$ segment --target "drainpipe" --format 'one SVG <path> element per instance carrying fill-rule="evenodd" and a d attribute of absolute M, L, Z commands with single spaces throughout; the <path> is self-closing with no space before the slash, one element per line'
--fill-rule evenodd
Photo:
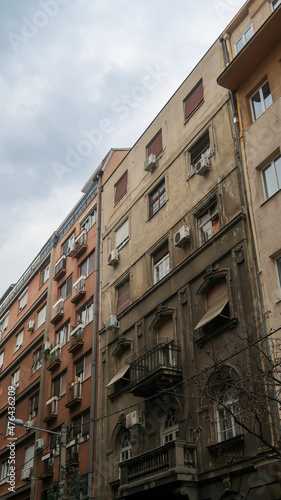
<path fill-rule="evenodd" d="M 266 311 L 263 284 L 261 277 L 261 271 L 259 259 L 257 252 L 258 245 L 256 237 L 255 226 L 250 200 L 249 189 L 247 178 L 245 171 L 245 165 L 244 156 L 242 150 L 244 151 L 243 143 L 238 131 L 239 123 L 239 118 L 235 94 L 231 90 L 229 93 L 233 116 L 233 121 L 235 125 L 235 136 L 237 143 L 240 162 L 242 169 L 242 178 L 244 190 L 244 193 L 247 205 L 250 225 L 249 223 L 252 246 L 256 272 L 257 278 L 258 289 L 264 328 L 266 337 L 266 345 L 267 355 L 270 360 L 272 359 L 268 336 L 268 316 Z M 279 434 L 281 433 L 281 424 L 275 385 L 273 385 L 273 389 L 275 397 L 276 414 L 277 418 L 277 423 Z M 226 67 L 229 63 L 229 60 L 226 42 L 221 35 L 220 41 L 222 44 Z"/>
<path fill-rule="evenodd" d="M 56 233 L 54 233 L 53 247 L 52 247 L 50 255 L 50 272 L 48 284 L 45 325 L 43 342 L 48 341 L 51 309 L 52 287 L 53 281 L 51 272 L 54 268 L 54 258 L 55 248 L 57 241 Z M 39 387 L 38 410 L 36 427 L 42 427 L 42 419 L 44 399 L 45 380 L 46 366 L 46 359 L 43 354 L 41 361 L 41 369 Z M 37 487 L 38 475 L 38 459 L 35 458 L 33 464 L 32 479 L 30 495 L 30 500 L 36 500 Z M 35 441 L 40 438 L 41 432 L 40 430 L 36 430 L 35 437 Z"/>
<path fill-rule="evenodd" d="M 93 325 L 93 335 L 92 358 L 91 387 L 90 425 L 89 454 L 88 494 L 88 498 L 92 498 L 93 478 L 93 468 L 98 466 L 94 463 L 94 447 L 97 451 L 97 437 L 95 437 L 95 430 L 97 430 L 94 420 L 96 416 L 96 402 L 97 394 L 96 396 L 97 374 L 97 349 L 98 327 L 99 289 L 100 259 L 101 211 L 102 180 L 103 171 L 99 171 L 97 175 L 98 183 L 97 221 L 96 251 L 95 274 L 94 310 Z M 95 485 L 95 491 L 96 489 L 96 483 Z"/>

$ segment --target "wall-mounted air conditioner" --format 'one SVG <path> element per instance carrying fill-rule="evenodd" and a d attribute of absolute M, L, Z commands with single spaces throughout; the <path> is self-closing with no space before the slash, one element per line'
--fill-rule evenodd
<path fill-rule="evenodd" d="M 35 441 L 35 451 L 36 451 L 44 449 L 45 443 L 44 444 L 44 439 L 42 438 L 40 438 Z"/>
<path fill-rule="evenodd" d="M 206 172 L 210 170 L 210 160 L 203 155 L 202 155 L 200 159 L 194 164 L 195 173 L 201 175 L 205 175 Z"/>
<path fill-rule="evenodd" d="M 21 480 L 24 481 L 29 481 L 31 479 L 32 473 L 32 469 L 23 469 L 21 472 Z"/>
<path fill-rule="evenodd" d="M 49 353 L 52 348 L 52 345 L 50 341 L 45 341 L 42 345 L 42 352 L 43 354 L 48 353 Z"/>
<path fill-rule="evenodd" d="M 30 320 L 27 324 L 27 331 L 33 332 L 35 327 L 35 322 L 32 320 Z"/>
<path fill-rule="evenodd" d="M 106 330 L 112 330 L 116 328 L 119 328 L 119 322 L 117 321 L 117 317 L 115 315 L 111 315 L 106 319 L 106 323 L 105 326 Z"/>
<path fill-rule="evenodd" d="M 184 225 L 174 234 L 174 245 L 177 246 L 184 246 L 185 243 L 190 240 L 190 230 L 188 226 Z"/>
<path fill-rule="evenodd" d="M 154 154 L 150 154 L 146 160 L 145 159 L 144 166 L 144 170 L 148 172 L 152 172 L 154 168 L 155 168 L 157 164 L 157 160 L 155 155 Z"/>
<path fill-rule="evenodd" d="M 107 264 L 113 266 L 117 265 L 119 261 L 119 254 L 118 250 L 115 249 L 108 255 Z"/>
<path fill-rule="evenodd" d="M 137 424 L 144 425 L 144 419 L 141 412 L 135 411 L 132 412 L 126 415 L 126 428 L 129 428 Z"/>

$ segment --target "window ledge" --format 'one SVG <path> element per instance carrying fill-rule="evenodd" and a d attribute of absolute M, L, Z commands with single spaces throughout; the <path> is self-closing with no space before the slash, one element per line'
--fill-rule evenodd
<path fill-rule="evenodd" d="M 260 206 L 262 207 L 263 206 L 274 197 L 281 192 L 281 188 L 279 189 L 273 194 L 262 203 L 261 204 Z"/>
<path fill-rule="evenodd" d="M 212 444 L 208 446 L 207 447 L 210 452 L 218 452 L 220 449 L 225 448 L 230 448 L 237 445 L 241 444 L 244 442 L 245 438 L 244 434 L 239 434 L 241 435 L 238 435 L 229 439 Z"/>

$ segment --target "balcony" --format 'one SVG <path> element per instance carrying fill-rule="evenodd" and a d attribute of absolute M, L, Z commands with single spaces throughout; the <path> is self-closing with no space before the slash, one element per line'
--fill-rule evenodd
<path fill-rule="evenodd" d="M 80 378 L 77 378 L 69 384 L 68 392 L 67 397 L 67 403 L 64 405 L 68 408 L 70 408 L 80 403 L 82 399 L 81 396 L 81 391 L 82 387 L 81 380 Z"/>
<path fill-rule="evenodd" d="M 54 280 L 58 281 L 63 277 L 66 272 L 66 255 L 63 254 L 58 260 L 55 265 L 55 271 Z"/>
<path fill-rule="evenodd" d="M 54 474 L 53 471 L 53 458 L 51 455 L 51 453 L 49 453 L 44 456 L 43 454 L 42 460 L 44 464 L 44 468 L 42 473 L 39 477 L 39 479 L 44 480 L 52 479 Z"/>
<path fill-rule="evenodd" d="M 142 491 L 161 486 L 167 482 L 172 483 L 186 481 L 196 482 L 197 466 L 196 447 L 196 443 L 189 443 L 185 441 L 176 440 L 120 463 L 119 464 L 121 471 L 119 492 L 121 497 Z"/>
<path fill-rule="evenodd" d="M 152 395 L 159 386 L 168 388 L 182 379 L 181 354 L 180 344 L 175 341 L 171 341 L 167 339 L 167 341 L 159 342 L 155 342 L 147 346 L 138 354 L 133 355 L 128 361 L 130 365 L 130 391 L 136 396 L 146 397 Z"/>
<path fill-rule="evenodd" d="M 68 350 L 68 352 L 74 353 L 82 347 L 84 343 L 84 324 L 78 324 L 71 332 L 70 347 Z"/>
<path fill-rule="evenodd" d="M 50 352 L 48 356 L 48 360 L 49 364 L 47 368 L 47 370 L 52 371 L 60 366 L 61 362 L 61 345 L 57 344 Z"/>
<path fill-rule="evenodd" d="M 73 254 L 72 256 L 77 259 L 82 255 L 87 248 L 87 231 L 85 230 L 83 230 L 78 236 L 75 240 L 75 245 L 74 249 Z"/>
<path fill-rule="evenodd" d="M 53 309 L 52 317 L 51 322 L 53 324 L 59 323 L 58 322 L 63 318 L 64 312 L 64 300 L 65 299 L 61 298 L 54 304 Z"/>
<path fill-rule="evenodd" d="M 43 420 L 43 422 L 49 422 L 56 419 L 57 418 L 58 402 L 58 397 L 56 396 L 54 396 L 46 402 L 47 409 L 46 413 L 46 417 Z"/>
<path fill-rule="evenodd" d="M 71 302 L 76 304 L 77 303 L 85 296 L 86 292 L 86 278 L 85 276 L 81 276 L 73 285 L 73 296 L 71 300 Z"/>
<path fill-rule="evenodd" d="M 66 467 L 75 467 L 79 465 L 79 445 L 80 444 L 76 443 L 70 446 L 68 444 L 67 450 L 66 463 Z"/>

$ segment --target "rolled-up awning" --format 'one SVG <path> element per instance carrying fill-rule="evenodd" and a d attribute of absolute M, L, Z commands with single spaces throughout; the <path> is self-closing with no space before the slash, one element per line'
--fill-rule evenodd
<path fill-rule="evenodd" d="M 226 281 L 221 281 L 223 282 L 218 283 L 215 287 L 210 290 L 206 297 L 207 306 L 207 310 L 206 312 L 195 327 L 195 330 L 205 325 L 211 321 L 219 315 L 222 311 L 228 302 L 228 295 Z"/>
<path fill-rule="evenodd" d="M 111 386 L 123 377 L 129 369 L 129 367 L 127 364 L 120 369 L 110 381 L 107 385 L 106 388 L 109 388 Z"/>

